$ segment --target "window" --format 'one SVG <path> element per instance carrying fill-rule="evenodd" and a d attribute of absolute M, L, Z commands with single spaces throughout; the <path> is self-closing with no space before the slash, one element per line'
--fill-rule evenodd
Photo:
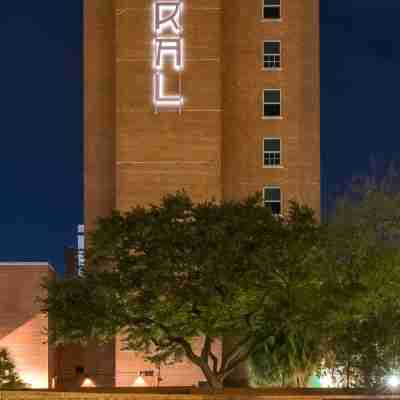
<path fill-rule="evenodd" d="M 273 186 L 269 186 L 264 188 L 264 206 L 269 207 L 274 215 L 281 215 L 282 211 L 281 202 L 281 191 L 279 187 Z"/>
<path fill-rule="evenodd" d="M 280 166 L 281 164 L 281 140 L 276 138 L 267 138 L 265 139 L 264 140 L 264 166 L 269 167 L 273 167 Z"/>
<path fill-rule="evenodd" d="M 281 117 L 281 89 L 265 89 L 263 95 L 263 116 L 266 118 L 277 118 Z"/>
<path fill-rule="evenodd" d="M 264 44 L 264 51 L 263 49 L 264 57 L 264 68 L 267 69 L 277 69 L 281 68 L 281 42 L 279 41 L 265 41 Z"/>
<path fill-rule="evenodd" d="M 278 20 L 281 19 L 281 0 L 263 0 L 263 18 L 266 19 Z"/>

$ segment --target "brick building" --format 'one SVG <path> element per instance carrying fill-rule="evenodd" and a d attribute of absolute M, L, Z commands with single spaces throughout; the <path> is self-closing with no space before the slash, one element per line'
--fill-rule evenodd
<path fill-rule="evenodd" d="M 238 199 L 258 191 L 263 191 L 265 204 L 275 212 L 284 214 L 291 198 L 309 204 L 319 216 L 320 208 L 319 13 L 319 0 L 85 0 L 85 223 L 89 232 L 99 216 L 105 216 L 114 208 L 125 210 L 133 205 L 158 202 L 162 195 L 184 189 L 196 200 L 215 199 Z M 135 355 L 121 350 L 120 339 L 101 350 L 95 347 L 78 356 L 89 376 L 99 385 L 131 385 L 140 372 L 153 369 Z M 162 385 L 192 385 L 203 379 L 194 366 L 186 366 L 178 371 L 163 371 Z M 145 374 L 146 384 L 153 385 L 156 372 Z"/>
<path fill-rule="evenodd" d="M 33 388 L 48 388 L 53 384 L 56 372 L 55 357 L 55 350 L 48 342 L 47 330 L 50 326 L 46 316 L 41 313 L 41 306 L 37 299 L 46 295 L 41 285 L 44 278 L 54 279 L 55 275 L 53 268 L 47 263 L 38 263 L 14 262 L 12 263 L 0 263 L 0 348 L 5 348 L 9 351 L 21 379 L 29 386 Z"/>

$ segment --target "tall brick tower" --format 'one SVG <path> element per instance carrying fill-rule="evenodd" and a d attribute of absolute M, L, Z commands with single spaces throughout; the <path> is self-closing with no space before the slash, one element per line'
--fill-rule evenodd
<path fill-rule="evenodd" d="M 215 199 L 238 199 L 258 191 L 263 191 L 265 204 L 271 207 L 275 213 L 284 214 L 291 198 L 308 204 L 320 215 L 320 120 L 319 79 L 319 0 L 85 0 L 85 224 L 88 231 L 93 228 L 96 219 L 109 213 L 112 208 L 125 210 L 134 205 L 158 202 L 162 195 L 184 189 L 196 200 Z M 129 385 L 134 382 L 136 374 L 149 377 L 147 384 L 152 384 L 151 366 L 142 363 L 130 353 L 121 351 L 118 339 L 116 345 L 95 354 L 91 369 L 93 375 L 113 375 L 105 384 Z M 197 371 L 165 372 L 162 385 L 195 384 L 201 377 Z M 102 366 L 102 372 L 95 372 L 98 365 Z"/>

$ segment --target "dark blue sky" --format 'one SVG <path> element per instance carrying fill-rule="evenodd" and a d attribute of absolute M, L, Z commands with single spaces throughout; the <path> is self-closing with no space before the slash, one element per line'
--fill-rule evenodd
<path fill-rule="evenodd" d="M 0 261 L 51 261 L 60 272 L 63 268 L 63 248 L 74 243 L 76 225 L 83 221 L 82 98 L 82 0 L 63 1 L 56 5 L 46 1 L 24 1 L 20 2 L 3 2 L 0 17 L 0 93 L 2 128 L 0 167 L 1 197 L 0 220 Z M 400 139 L 398 130 L 400 81 L 400 0 L 321 0 L 321 27 L 322 171 L 324 200 L 335 193 L 355 174 L 367 173 L 371 156 L 385 160 L 397 160 L 399 151 Z"/>

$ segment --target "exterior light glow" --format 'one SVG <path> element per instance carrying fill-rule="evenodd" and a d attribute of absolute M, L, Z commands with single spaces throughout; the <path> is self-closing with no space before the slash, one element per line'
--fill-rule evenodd
<path fill-rule="evenodd" d="M 335 385 L 332 376 L 328 375 L 324 375 L 320 377 L 320 383 L 321 387 L 326 388 L 330 388 L 335 387 Z"/>
<path fill-rule="evenodd" d="M 400 378 L 398 376 L 394 375 L 387 377 L 387 381 L 388 385 L 392 388 L 396 388 L 399 387 L 400 383 Z"/>
<path fill-rule="evenodd" d="M 144 379 L 140 374 L 135 380 L 133 386 L 136 387 L 146 387 L 148 386 Z"/>
<path fill-rule="evenodd" d="M 95 382 L 94 384 L 93 380 L 88 377 L 86 377 L 83 382 L 82 381 L 81 387 L 85 388 L 89 388 L 96 387 Z"/>
<path fill-rule="evenodd" d="M 49 385 L 48 382 L 48 377 L 44 375 L 39 375 L 31 373 L 31 374 L 28 373 L 26 374 L 22 372 L 21 374 L 20 372 L 20 376 L 22 380 L 26 385 L 28 387 L 34 389 L 47 389 Z"/>
<path fill-rule="evenodd" d="M 183 100 L 181 96 L 165 95 L 164 92 L 164 75 L 160 73 L 156 73 L 154 77 L 155 83 L 154 81 L 155 90 L 154 97 L 156 106 L 171 106 L 171 107 L 175 106 L 177 107 L 182 106 Z"/>
<path fill-rule="evenodd" d="M 177 35 L 181 34 L 182 30 L 181 20 L 182 8 L 182 4 L 181 0 L 156 0 L 154 7 L 154 29 L 155 33 L 159 34 L 163 33 L 166 29 L 170 28 Z"/>
<path fill-rule="evenodd" d="M 181 77 L 179 74 L 179 94 L 173 95 L 169 95 L 165 94 L 165 78 L 164 67 L 166 60 L 173 60 L 173 68 L 180 73 L 183 69 L 184 61 L 184 47 L 182 18 L 183 12 L 183 0 L 155 0 L 153 7 L 153 29 L 155 37 L 153 41 L 153 102 L 156 107 L 172 107 L 181 108 L 183 104 L 183 99 L 181 91 Z"/>

